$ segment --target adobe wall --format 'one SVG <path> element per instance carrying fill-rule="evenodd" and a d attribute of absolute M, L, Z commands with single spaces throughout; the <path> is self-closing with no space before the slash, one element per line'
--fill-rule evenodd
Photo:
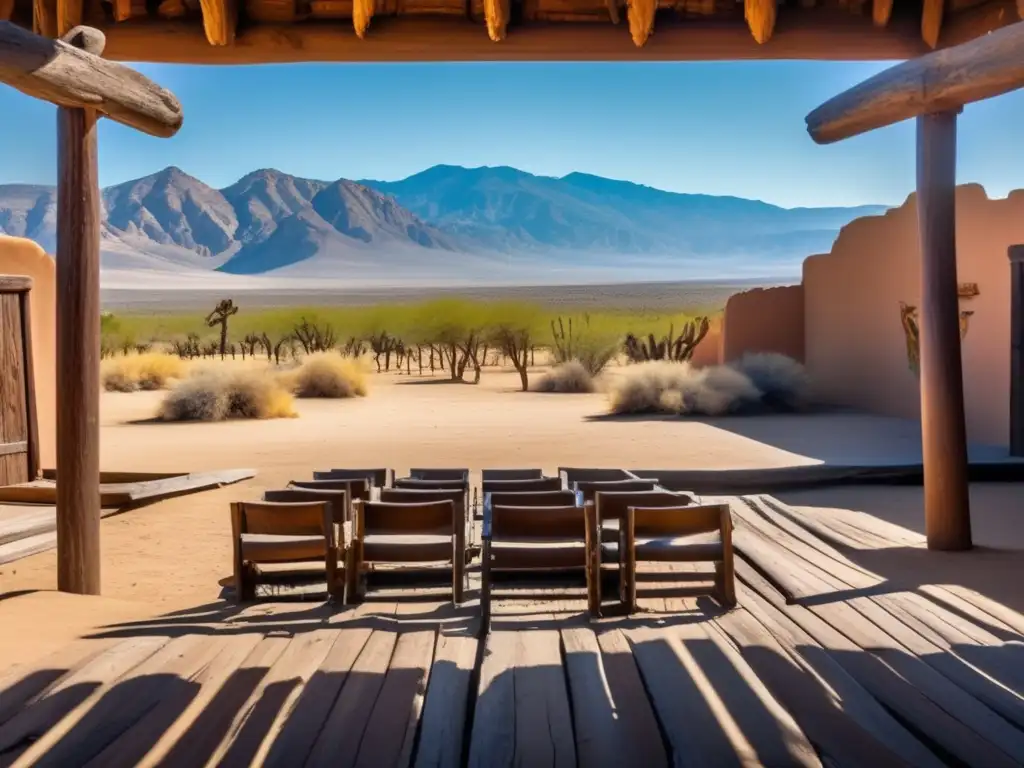
<path fill-rule="evenodd" d="M 908 348 L 899 303 L 920 307 L 920 252 L 918 238 L 916 200 L 913 194 L 902 206 L 883 215 L 855 220 L 842 230 L 830 254 L 809 257 L 804 263 L 805 363 L 820 400 L 913 419 L 920 416 L 919 380 L 908 364 Z M 976 283 L 980 295 L 960 300 L 961 312 L 971 312 L 962 344 L 968 436 L 971 441 L 1008 445 L 1010 325 L 1010 271 L 1007 253 L 1009 245 L 1024 243 L 1024 191 L 1016 191 L 1005 200 L 989 200 L 981 185 L 964 185 L 957 189 L 957 246 L 959 283 Z"/>
<path fill-rule="evenodd" d="M 722 362 L 728 362 L 737 359 L 747 352 L 778 352 L 800 361 L 804 361 L 804 293 L 802 285 L 754 289 L 735 294 L 728 299 L 724 317 L 722 345 Z"/>
<path fill-rule="evenodd" d="M 30 276 L 33 280 L 33 287 L 30 295 L 34 370 L 40 447 L 41 467 L 53 467 L 55 463 L 56 417 L 56 316 L 55 262 L 34 241 L 0 235 L 0 274 Z"/>
<path fill-rule="evenodd" d="M 694 367 L 706 367 L 720 364 L 722 360 L 722 344 L 723 340 L 722 329 L 723 318 L 719 316 L 712 319 L 708 332 L 694 350 L 690 362 Z"/>

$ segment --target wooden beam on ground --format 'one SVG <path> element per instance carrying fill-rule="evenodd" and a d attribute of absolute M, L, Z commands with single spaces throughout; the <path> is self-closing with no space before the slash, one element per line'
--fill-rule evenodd
<path fill-rule="evenodd" d="M 57 326 L 57 389 L 61 394 L 57 404 L 57 467 L 63 480 L 57 490 L 58 589 L 69 593 L 99 595 L 100 591 L 99 398 L 100 293 L 99 288 L 100 236 L 100 192 L 97 163 L 96 112 L 86 108 L 61 106 L 58 111 Z M 103 46 L 93 43 L 92 53 L 100 53 Z"/>
<path fill-rule="evenodd" d="M 806 117 L 807 130 L 817 143 L 830 143 L 927 113 L 948 110 L 1024 87 L 1024 23 L 1019 22 L 962 45 L 909 61 L 882 72 L 821 105 Z"/>
<path fill-rule="evenodd" d="M 1015 245 L 1010 247 L 1008 252 L 1011 271 L 1011 323 L 1010 415 L 1009 432 L 1010 455 L 1018 457 L 1024 456 L 1024 245 Z"/>
<path fill-rule="evenodd" d="M 921 410 L 926 528 L 929 549 L 964 550 L 972 546 L 967 467 L 968 463 L 964 403 L 956 255 L 955 216 L 956 111 L 918 116 L 917 178 L 918 212 L 922 258 L 922 305 L 920 325 Z"/>
<path fill-rule="evenodd" d="M 174 135 L 182 124 L 181 106 L 173 95 L 134 70 L 103 59 L 60 40 L 52 40 L 36 35 L 9 22 L 0 22 L 0 82 L 5 83 L 31 96 L 65 107 L 87 108 L 94 112 L 154 136 L 167 137 Z M 96 30 L 89 30 L 87 34 L 102 40 L 103 35 Z"/>
<path fill-rule="evenodd" d="M 929 47 L 933 50 L 937 47 L 944 17 L 944 0 L 923 0 L 922 9 L 921 30 L 922 38 Z"/>
<path fill-rule="evenodd" d="M 627 0 L 627 14 L 632 40 L 637 47 L 643 47 L 654 30 L 655 17 L 657 9 L 657 0 Z"/>
<path fill-rule="evenodd" d="M 773 36 L 777 14 L 777 0 L 744 0 L 744 13 L 746 22 L 755 41 L 759 44 L 766 43 Z"/>
<path fill-rule="evenodd" d="M 213 46 L 228 46 L 233 44 L 235 38 L 238 15 L 238 0 L 200 0 L 204 29 L 207 41 Z M 353 13 L 355 19 L 356 11 L 365 0 L 355 0 Z"/>

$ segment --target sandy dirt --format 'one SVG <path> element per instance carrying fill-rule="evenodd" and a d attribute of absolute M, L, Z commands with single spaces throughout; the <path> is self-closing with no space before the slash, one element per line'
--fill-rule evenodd
<path fill-rule="evenodd" d="M 772 467 L 883 456 L 905 458 L 919 451 L 919 431 L 914 423 L 850 413 L 687 420 L 671 418 L 611 420 L 603 417 L 607 409 L 605 396 L 521 393 L 515 373 L 486 371 L 479 387 L 390 374 L 372 377 L 370 396 L 356 400 L 297 400 L 298 419 L 200 424 L 130 423 L 153 417 L 162 392 L 102 395 L 102 467 L 107 470 L 184 472 L 228 468 L 255 468 L 259 476 L 243 484 L 162 502 L 102 521 L 103 594 L 122 603 L 140 605 L 153 615 L 217 600 L 231 564 L 228 502 L 258 498 L 264 489 L 282 487 L 291 479 L 310 478 L 312 470 L 348 466 L 390 466 L 403 474 L 410 466 L 539 467 L 553 473 L 559 465 L 667 468 L 739 468 Z M 1018 487 L 986 486 L 974 496 L 979 541 L 990 548 L 956 558 L 918 551 L 902 563 L 893 553 L 874 554 L 863 564 L 884 574 L 906 573 L 905 563 L 927 563 L 926 578 L 939 581 L 964 575 L 964 583 L 1000 599 L 1014 600 L 1009 584 L 1020 584 L 1024 571 L 1024 528 Z M 854 489 L 784 495 L 790 503 L 865 510 L 913 529 L 924 529 L 920 488 Z M 56 553 L 51 551 L 0 567 L 0 608 L 7 592 L 54 589 Z"/>

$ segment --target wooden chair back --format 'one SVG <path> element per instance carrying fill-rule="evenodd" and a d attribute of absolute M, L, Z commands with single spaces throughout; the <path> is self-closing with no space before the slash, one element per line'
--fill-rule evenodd
<path fill-rule="evenodd" d="M 635 479 L 630 473 L 623 469 L 609 468 L 580 468 L 558 467 L 558 476 L 564 481 L 566 488 L 573 489 L 576 483 L 582 481 L 607 481 Z"/>
<path fill-rule="evenodd" d="M 329 502 L 321 501 L 292 503 L 264 502 L 237 502 L 232 505 L 232 511 L 237 517 L 241 525 L 238 533 L 283 535 L 325 535 L 325 518 L 330 513 Z"/>
<path fill-rule="evenodd" d="M 425 480 L 460 480 L 468 483 L 469 470 L 461 468 L 413 468 L 409 470 L 409 477 L 414 479 Z"/>
<path fill-rule="evenodd" d="M 578 481 L 575 485 L 574 490 L 583 497 L 583 502 L 592 501 L 596 493 L 600 491 L 636 492 L 656 490 L 657 486 L 657 480 L 626 479 L 622 480 L 602 481 Z"/>
<path fill-rule="evenodd" d="M 498 505 L 504 506 L 523 507 L 550 507 L 575 506 L 576 495 L 571 491 L 565 489 L 553 491 L 509 492 L 492 493 L 490 497 L 491 508 Z"/>
<path fill-rule="evenodd" d="M 562 482 L 560 478 L 554 477 L 541 477 L 529 479 L 482 480 L 482 494 L 500 492 L 558 491 L 562 489 Z"/>
<path fill-rule="evenodd" d="M 466 488 L 452 489 L 421 489 L 399 488 L 383 488 L 380 492 L 380 502 L 411 504 L 409 503 L 422 503 L 440 501 L 451 501 L 459 507 L 465 509 L 467 493 Z"/>
<path fill-rule="evenodd" d="M 355 512 L 360 523 L 360 535 L 394 535 L 454 533 L 458 527 L 464 523 L 464 511 L 456 507 L 455 503 L 449 500 L 411 504 L 406 503 L 356 501 Z"/>
<path fill-rule="evenodd" d="M 263 500 L 268 502 L 285 503 L 314 502 L 326 502 L 330 504 L 332 517 L 335 524 L 340 525 L 350 519 L 350 507 L 347 490 L 337 490 L 297 488 L 285 488 L 287 489 L 270 490 L 264 491 Z"/>
<path fill-rule="evenodd" d="M 547 507 L 529 506 L 512 506 L 499 505 L 492 507 L 490 535 L 492 540 L 511 539 L 564 539 L 583 540 L 586 534 L 583 508 L 572 505 Z"/>
<path fill-rule="evenodd" d="M 539 479 L 544 477 L 542 469 L 482 469 L 482 482 L 493 481 L 526 480 Z"/>
<path fill-rule="evenodd" d="M 597 520 L 625 519 L 627 507 L 675 507 L 686 506 L 691 503 L 690 497 L 663 490 L 625 491 L 613 491 L 601 490 L 596 493 L 592 502 L 596 505 Z"/>
<path fill-rule="evenodd" d="M 382 488 L 390 486 L 394 476 L 394 470 L 389 468 L 333 468 L 326 471 L 313 471 L 314 480 L 336 480 L 367 479 L 373 487 Z"/>
<path fill-rule="evenodd" d="M 468 490 L 468 481 L 457 479 L 430 479 L 408 478 L 396 478 L 393 483 L 394 488 L 426 490 Z"/>
<path fill-rule="evenodd" d="M 633 509 L 634 522 L 633 529 L 635 538 L 653 538 L 667 536 L 687 536 L 705 533 L 718 532 L 724 533 L 731 528 L 729 504 L 712 504 L 712 505 L 664 507 L 629 506 Z"/>
<path fill-rule="evenodd" d="M 341 490 L 347 492 L 351 501 L 360 500 L 368 500 L 370 496 L 370 482 L 364 478 L 357 479 L 309 480 L 293 480 L 289 482 L 288 487 L 315 490 Z"/>

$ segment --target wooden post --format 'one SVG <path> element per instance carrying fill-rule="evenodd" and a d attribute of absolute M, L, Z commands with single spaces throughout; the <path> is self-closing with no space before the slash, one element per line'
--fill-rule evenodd
<path fill-rule="evenodd" d="M 100 226 L 100 193 L 97 165 L 96 112 L 78 107 L 58 107 L 57 339 L 57 506 L 58 590 L 66 592 L 97 595 L 100 591 L 99 387 L 100 307 L 99 294 Z M 102 52 L 102 40 L 96 45 L 79 37 L 72 42 L 97 55 Z"/>
<path fill-rule="evenodd" d="M 956 122 L 958 110 L 921 115 L 917 123 L 917 183 L 919 226 L 922 254 L 922 306 L 920 324 L 921 423 L 922 429 L 926 531 L 929 549 L 964 550 L 972 546 L 968 481 L 968 465 L 960 340 L 955 223 Z"/>
<path fill-rule="evenodd" d="M 1010 455 L 1017 457 L 1024 456 L 1024 245 L 1016 245 L 1009 248 L 1009 255 L 1011 274 L 1011 351 L 1010 384 Z"/>

